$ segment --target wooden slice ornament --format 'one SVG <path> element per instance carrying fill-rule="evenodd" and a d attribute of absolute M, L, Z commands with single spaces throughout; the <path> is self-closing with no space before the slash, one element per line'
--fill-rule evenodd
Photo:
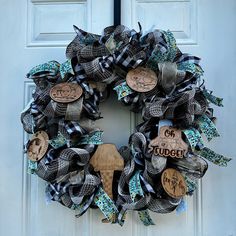
<path fill-rule="evenodd" d="M 170 196 L 174 198 L 180 198 L 186 195 L 187 189 L 187 187 L 184 178 L 179 171 L 176 170 L 172 168 L 168 168 L 162 173 L 161 180 L 162 185 L 166 193 Z"/>
<path fill-rule="evenodd" d="M 50 92 L 50 96 L 54 101 L 62 103 L 70 103 L 80 98 L 83 93 L 83 91 L 81 87 L 77 84 L 76 83 L 72 83 L 64 82 L 66 83 L 62 83 L 58 84 L 51 88 Z"/>
<path fill-rule="evenodd" d="M 167 126 L 164 126 L 160 128 L 160 135 L 158 136 L 150 142 L 149 147 L 149 152 L 154 152 L 152 153 L 156 156 L 160 156 L 176 158 L 182 158 L 186 155 L 188 150 L 188 146 L 182 139 L 182 134 L 181 130 Z"/>
<path fill-rule="evenodd" d="M 46 153 L 48 148 L 49 143 L 48 142 L 49 138 L 47 133 L 44 131 L 37 131 L 32 137 L 30 141 L 28 146 L 27 151 L 28 158 L 32 161 L 37 161 L 41 160 Z"/>
<path fill-rule="evenodd" d="M 138 67 L 129 71 L 126 77 L 126 82 L 131 89 L 138 92 L 146 92 L 150 91 L 155 88 L 155 87 L 157 84 L 157 77 L 156 73 L 152 70 L 148 68 L 142 67 Z"/>
<path fill-rule="evenodd" d="M 108 195 L 111 199 L 113 199 L 113 195 L 112 188 L 114 171 L 122 171 L 124 168 L 124 161 L 123 159 L 117 150 L 116 146 L 113 144 L 102 144 L 100 145 L 99 145 L 96 151 L 90 160 L 90 164 L 94 167 L 94 171 L 98 172 L 99 171 L 101 175 L 102 182 L 104 190 Z"/>

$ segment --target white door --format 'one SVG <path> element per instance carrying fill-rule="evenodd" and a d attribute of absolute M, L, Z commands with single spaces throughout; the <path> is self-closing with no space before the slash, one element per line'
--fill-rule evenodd
<path fill-rule="evenodd" d="M 196 193 L 192 198 L 187 197 L 188 208 L 186 212 L 178 216 L 175 212 L 167 215 L 151 214 L 156 226 L 144 227 L 139 221 L 136 213 L 130 213 L 124 227 L 101 223 L 102 215 L 99 210 L 91 210 L 79 219 L 75 218 L 74 212 L 55 203 L 46 206 L 44 193 L 45 183 L 36 177 L 27 174 L 26 165 L 26 160 L 23 154 L 23 144 L 26 139 L 20 121 L 20 112 L 30 98 L 34 85 L 26 79 L 25 75 L 32 66 L 54 59 L 60 62 L 65 60 L 65 47 L 74 36 L 72 24 L 99 34 L 103 28 L 113 23 L 113 0 L 12 0 L 8 1 L 0 0 L 0 60 L 1 76 L 0 97 L 1 111 L 0 126 L 1 136 L 0 149 L 1 153 L 0 162 L 0 236 L 65 236 L 69 235 L 94 236 L 122 235 L 149 236 L 155 235 L 166 236 L 236 236 L 236 183 L 235 160 L 230 163 L 228 168 L 222 168 L 211 165 Z M 153 24 L 157 28 L 173 30 L 181 51 L 192 53 L 203 58 L 202 63 L 208 88 L 214 90 L 217 95 L 224 97 L 224 108 L 215 109 L 218 120 L 217 126 L 221 134 L 220 138 L 211 143 L 211 147 L 218 152 L 230 156 L 236 155 L 234 150 L 236 125 L 235 119 L 236 107 L 234 103 L 236 82 L 235 77 L 236 51 L 235 41 L 236 33 L 236 1 L 211 0 L 122 0 L 122 23 L 130 27 L 137 28 L 137 22 L 140 21 L 144 30 L 149 30 Z M 127 143 L 128 137 L 134 126 L 135 118 L 128 110 L 113 99 L 103 105 L 101 109 L 106 121 L 102 121 L 101 125 L 105 132 L 105 141 L 113 142 L 120 146 Z M 115 122 L 120 124 L 119 129 L 114 127 Z"/>

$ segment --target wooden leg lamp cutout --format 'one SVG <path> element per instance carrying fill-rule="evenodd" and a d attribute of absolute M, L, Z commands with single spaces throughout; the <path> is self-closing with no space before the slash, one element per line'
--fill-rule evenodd
<path fill-rule="evenodd" d="M 124 161 L 122 157 L 119 153 L 115 145 L 113 144 L 101 144 L 103 145 L 99 145 L 96 151 L 90 160 L 90 163 L 93 167 L 95 172 L 100 172 L 101 177 L 104 190 L 108 195 L 112 200 L 113 198 L 113 194 L 112 190 L 113 180 L 114 171 L 123 171 L 124 167 Z M 101 221 L 104 223 L 110 222 L 105 219 Z"/>

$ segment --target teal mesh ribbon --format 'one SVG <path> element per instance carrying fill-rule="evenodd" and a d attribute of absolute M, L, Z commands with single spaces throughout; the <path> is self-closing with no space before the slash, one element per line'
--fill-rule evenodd
<path fill-rule="evenodd" d="M 95 131 L 93 132 L 88 135 L 86 135 L 82 136 L 81 140 L 79 144 L 91 144 L 98 145 L 103 144 L 102 138 L 103 132 L 104 131 Z"/>
<path fill-rule="evenodd" d="M 140 180 L 140 171 L 137 171 L 132 177 L 129 182 L 129 190 L 132 201 L 135 202 L 136 196 L 140 196 L 143 197 L 144 195 L 141 185 Z M 143 223 L 145 226 L 154 225 L 155 225 L 150 216 L 148 210 L 141 210 L 143 211 L 139 211 L 138 214 L 140 219 Z"/>
<path fill-rule="evenodd" d="M 167 43 L 167 49 L 164 50 L 164 48 L 161 49 L 157 47 L 153 50 L 152 54 L 148 60 L 147 63 L 147 67 L 155 71 L 158 71 L 158 63 L 167 62 L 165 61 L 173 62 L 174 59 L 176 55 L 177 51 L 176 41 L 173 35 L 173 33 L 168 30 L 169 31 L 161 31 L 161 32 L 164 36 L 165 39 Z"/>
<path fill-rule="evenodd" d="M 116 220 L 119 212 L 113 201 L 100 186 L 95 196 L 94 201 L 96 205 L 97 205 L 108 220 L 112 223 L 116 223 Z"/>
<path fill-rule="evenodd" d="M 192 195 L 194 191 L 195 191 L 197 187 L 197 183 L 195 179 L 192 179 L 188 177 L 189 176 L 183 174 L 183 176 L 185 180 L 185 182 L 187 186 L 187 191 L 188 195 Z"/>
<path fill-rule="evenodd" d="M 209 142 L 211 140 L 215 137 L 219 137 L 220 136 L 217 130 L 215 125 L 206 115 L 202 115 L 199 119 L 198 117 L 197 123 L 200 129 L 204 134 Z"/>
<path fill-rule="evenodd" d="M 186 71 L 191 73 L 195 75 L 197 77 L 198 77 L 202 76 L 204 71 L 203 71 L 201 67 L 195 64 L 188 61 L 185 61 L 177 64 L 177 69 L 180 70 Z"/>
<path fill-rule="evenodd" d="M 200 147 L 203 147 L 204 146 L 203 141 L 201 135 L 198 130 L 194 128 L 189 128 L 191 129 L 187 129 L 183 130 L 183 132 L 185 135 L 190 145 L 192 150 L 194 151 L 197 145 Z"/>
<path fill-rule="evenodd" d="M 57 149 L 67 144 L 67 139 L 60 133 L 62 132 L 58 132 L 58 135 L 53 139 L 48 141 L 51 146 L 55 149 Z"/>
<path fill-rule="evenodd" d="M 40 73 L 42 73 L 42 76 L 45 76 L 45 72 L 46 72 L 50 75 L 54 76 L 55 75 L 59 72 L 60 64 L 58 62 L 54 61 L 49 61 L 49 62 L 42 64 L 36 66 L 31 69 L 27 75 L 28 79 L 29 78 L 34 75 L 37 74 L 37 76 L 40 76 Z"/>
<path fill-rule="evenodd" d="M 68 74 L 74 75 L 74 71 L 73 69 L 71 60 L 67 60 L 67 61 L 61 64 L 60 66 L 60 70 L 61 78 L 64 79 L 64 77 Z"/>
<path fill-rule="evenodd" d="M 124 82 L 120 84 L 113 88 L 115 89 L 112 89 L 116 91 L 118 96 L 118 100 L 120 100 L 125 97 L 133 93 L 133 92 L 129 86 L 128 86 L 126 82 Z"/>
<path fill-rule="evenodd" d="M 208 90 L 203 90 L 203 94 L 206 98 L 207 100 L 214 104 L 218 106 L 223 107 L 223 98 L 215 97 L 217 96 L 212 95 L 212 93 L 207 91 Z"/>
<path fill-rule="evenodd" d="M 212 162 L 217 165 L 221 166 L 226 167 L 228 163 L 231 159 L 232 158 L 226 157 L 224 156 L 216 153 L 212 150 L 206 147 L 205 147 L 200 151 L 198 153 L 199 155 L 208 160 Z"/>
<path fill-rule="evenodd" d="M 27 172 L 30 174 L 35 174 L 35 172 L 37 169 L 37 162 L 29 160 L 28 159 L 27 166 Z"/>
<path fill-rule="evenodd" d="M 176 56 L 177 50 L 177 48 L 176 41 L 172 32 L 168 30 L 169 31 L 162 31 L 163 34 L 168 46 L 168 52 L 166 60 L 167 61 L 173 62 Z"/>

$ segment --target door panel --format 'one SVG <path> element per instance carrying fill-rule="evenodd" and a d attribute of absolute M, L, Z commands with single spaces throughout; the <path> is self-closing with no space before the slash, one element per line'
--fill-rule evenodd
<path fill-rule="evenodd" d="M 197 0 L 137 0 L 125 1 L 123 0 L 122 9 L 123 16 L 122 14 L 123 23 L 128 26 L 137 29 L 137 22 L 140 22 L 144 30 L 144 32 L 153 28 L 156 27 L 160 29 L 166 30 L 168 29 L 172 31 L 179 45 L 186 44 L 191 45 L 197 43 Z"/>

